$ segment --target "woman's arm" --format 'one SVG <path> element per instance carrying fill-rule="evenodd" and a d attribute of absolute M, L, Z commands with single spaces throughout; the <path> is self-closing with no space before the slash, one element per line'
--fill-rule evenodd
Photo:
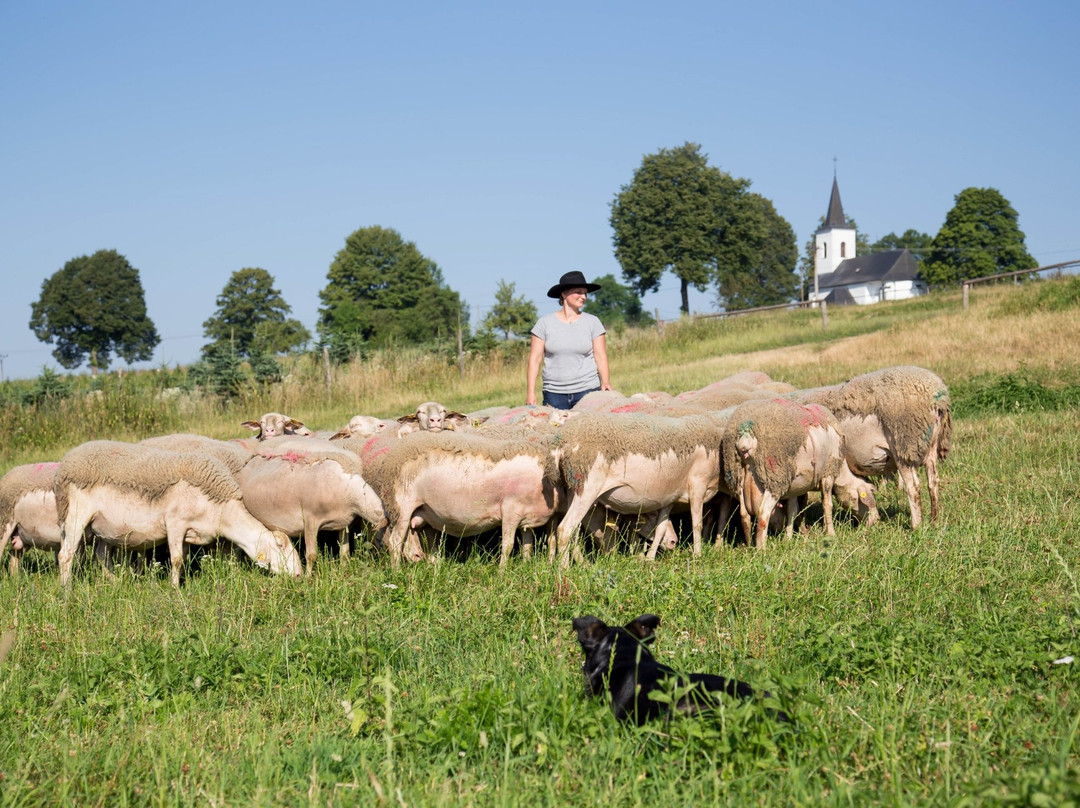
<path fill-rule="evenodd" d="M 601 390 L 612 390 L 609 375 L 608 359 L 606 349 L 606 335 L 602 334 L 593 340 L 592 345 L 594 358 L 596 363 L 601 384 Z"/>
<path fill-rule="evenodd" d="M 527 386 L 526 405 L 533 405 L 537 404 L 536 389 L 537 378 L 544 355 L 545 341 L 537 336 L 531 335 L 530 349 L 527 368 Z"/>

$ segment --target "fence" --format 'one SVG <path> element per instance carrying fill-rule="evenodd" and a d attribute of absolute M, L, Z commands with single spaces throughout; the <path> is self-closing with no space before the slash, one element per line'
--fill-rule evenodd
<path fill-rule="evenodd" d="M 822 299 L 821 301 L 799 301 L 759 307 L 733 310 L 715 313 L 699 314 L 690 315 L 691 320 L 721 318 L 748 314 L 765 311 L 785 309 L 789 310 L 810 307 L 821 307 L 823 329 L 828 329 L 827 303 Z M 657 328 L 661 331 L 665 322 L 677 322 L 673 320 L 664 321 L 659 318 L 659 309 L 655 309 L 655 317 Z"/>
<path fill-rule="evenodd" d="M 1051 271 L 1060 271 L 1072 267 L 1080 267 L 1080 259 L 1066 262 L 1029 269 L 981 277 L 963 281 L 962 289 L 963 309 L 967 311 L 969 303 L 969 290 L 971 286 L 982 283 L 1003 280 L 1009 278 L 1015 278 L 1018 284 L 1022 277 L 1036 273 Z"/>

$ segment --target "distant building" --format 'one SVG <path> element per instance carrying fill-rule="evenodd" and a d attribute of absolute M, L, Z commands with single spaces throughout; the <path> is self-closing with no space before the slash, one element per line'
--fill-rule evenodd
<path fill-rule="evenodd" d="M 888 300 L 901 300 L 926 294 L 927 286 L 920 276 L 917 260 L 907 249 L 893 250 L 862 256 L 856 255 L 856 230 L 848 225 L 843 210 L 837 181 L 834 177 L 827 215 L 824 223 L 815 235 L 814 289 L 810 295 L 810 300 L 823 300 L 831 304 L 870 304 Z"/>

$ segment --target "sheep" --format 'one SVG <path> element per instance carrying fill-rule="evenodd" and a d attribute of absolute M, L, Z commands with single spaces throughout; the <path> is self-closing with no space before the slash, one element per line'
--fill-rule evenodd
<path fill-rule="evenodd" d="M 384 432 L 385 430 L 398 427 L 398 423 L 394 420 L 380 419 L 374 416 L 364 415 L 354 415 L 349 421 L 345 427 L 330 436 L 329 440 L 337 440 L 345 438 L 364 438 Z"/>
<path fill-rule="evenodd" d="M 301 422 L 289 416 L 279 413 L 272 412 L 263 414 L 258 421 L 243 421 L 240 425 L 258 433 L 255 438 L 262 440 L 287 435 L 295 435 L 312 436 L 312 432 Z"/>
<path fill-rule="evenodd" d="M 58 462 L 47 462 L 17 466 L 9 470 L 0 480 L 0 558 L 10 542 L 9 573 L 15 576 L 18 572 L 21 557 L 26 546 L 55 552 L 59 551 L 62 538 L 53 487 Z"/>
<path fill-rule="evenodd" d="M 670 509 L 678 502 L 690 504 L 694 555 L 701 555 L 702 506 L 720 490 L 720 445 L 725 421 L 708 413 L 680 418 L 652 415 L 625 415 L 590 413 L 571 419 L 561 428 L 555 444 L 560 454 L 560 470 L 571 501 L 556 531 L 559 563 L 564 566 L 581 553 L 576 546 L 576 533 L 586 513 L 597 503 L 619 513 L 636 515 L 658 510 L 656 533 L 646 557 L 654 558 L 660 542 L 666 534 Z"/>
<path fill-rule="evenodd" d="M 235 477 L 255 453 L 255 448 L 235 441 L 224 441 L 196 434 L 179 433 L 148 438 L 140 441 L 141 444 L 168 450 L 188 453 L 192 452 L 209 454 L 224 463 Z"/>
<path fill-rule="evenodd" d="M 572 408 L 575 412 L 583 413 L 592 412 L 610 412 L 612 408 L 622 406 L 630 403 L 630 398 L 615 390 L 598 390 L 588 393 L 579 400 Z"/>
<path fill-rule="evenodd" d="M 856 512 L 861 520 L 871 524 L 878 520 L 872 485 L 853 475 L 844 458 L 844 442 L 836 416 L 820 405 L 801 405 L 786 399 L 750 400 L 733 411 L 723 435 L 723 465 L 728 485 L 738 494 L 742 525 L 747 541 L 752 540 L 751 516 L 756 520 L 756 546 L 764 550 L 769 522 L 778 502 L 788 499 L 787 536 L 792 536 L 796 498 L 812 490 L 821 490 L 827 535 L 834 535 L 832 515 L 832 492 L 836 491 L 842 503 Z"/>
<path fill-rule="evenodd" d="M 285 534 L 267 529 L 244 508 L 239 485 L 223 463 L 207 454 L 174 452 L 150 446 L 112 441 L 92 441 L 76 447 L 62 456 L 54 482 L 57 511 L 63 535 L 58 560 L 61 586 L 70 587 L 72 560 L 88 531 L 105 544 L 139 550 L 168 542 L 173 585 L 179 587 L 184 543 L 209 544 L 219 536 L 230 540 L 260 566 L 268 566 L 273 573 L 301 574 L 300 558 Z"/>
<path fill-rule="evenodd" d="M 362 465 L 358 456 L 348 449 L 348 441 L 331 442 L 315 438 L 297 438 L 285 437 L 266 442 L 260 450 L 243 468 L 238 476 L 243 502 L 250 513 L 268 528 L 296 537 L 303 536 L 307 573 L 311 574 L 317 555 L 317 535 L 320 530 L 346 530 L 357 516 L 362 518 L 379 532 L 387 525 L 382 502 L 362 476 Z M 342 557 L 347 556 L 347 542 L 342 542 Z"/>
<path fill-rule="evenodd" d="M 789 395 L 794 401 L 822 403 L 836 415 L 845 438 L 847 459 L 853 473 L 870 478 L 896 473 L 907 495 L 912 528 L 921 525 L 922 513 L 918 467 L 925 467 L 931 503 L 931 521 L 937 520 L 939 511 L 939 487 L 938 462 L 948 457 L 952 431 L 949 392 L 941 378 L 929 370 L 915 366 L 895 366 L 856 376 L 839 385 L 795 392 Z"/>
<path fill-rule="evenodd" d="M 414 431 L 424 431 L 439 432 L 445 429 L 453 430 L 469 425 L 468 416 L 455 411 L 449 411 L 446 406 L 437 402 L 429 401 L 421 403 L 413 414 L 401 416 L 396 420 L 400 426 L 398 433 L 399 438 Z"/>
<path fill-rule="evenodd" d="M 513 549 L 517 529 L 536 528 L 550 521 L 564 498 L 557 466 L 551 451 L 552 436 L 535 440 L 495 440 L 471 433 L 419 432 L 393 444 L 377 437 L 370 439 L 361 452 L 366 477 L 383 501 L 389 523 L 386 538 L 393 566 L 399 565 L 403 552 L 410 561 L 420 560 L 424 554 L 415 538 L 415 530 L 423 525 L 460 537 L 473 536 L 500 525 L 502 535 L 500 565 L 505 566 Z M 532 542 L 523 544 L 523 555 L 529 555 Z"/>

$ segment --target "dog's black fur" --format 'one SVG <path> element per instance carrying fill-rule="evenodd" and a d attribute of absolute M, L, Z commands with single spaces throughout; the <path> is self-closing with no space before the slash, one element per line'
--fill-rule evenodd
<path fill-rule="evenodd" d="M 680 689 L 689 684 L 695 685 L 686 694 L 679 697 L 673 708 L 679 712 L 693 714 L 718 705 L 717 692 L 748 700 L 755 695 L 755 690 L 747 683 L 722 676 L 702 673 L 682 674 L 656 660 L 646 645 L 653 640 L 661 618 L 653 614 L 644 614 L 622 627 L 611 627 L 592 615 L 574 618 L 572 623 L 585 656 L 582 668 L 586 682 L 586 690 L 591 695 L 599 695 L 606 689 L 610 692 L 613 712 L 618 720 L 633 720 L 639 725 L 668 711 L 669 705 L 650 699 L 650 693 L 664 681 L 674 678 Z M 773 713 L 780 720 L 789 721 L 788 716 L 780 710 Z"/>

